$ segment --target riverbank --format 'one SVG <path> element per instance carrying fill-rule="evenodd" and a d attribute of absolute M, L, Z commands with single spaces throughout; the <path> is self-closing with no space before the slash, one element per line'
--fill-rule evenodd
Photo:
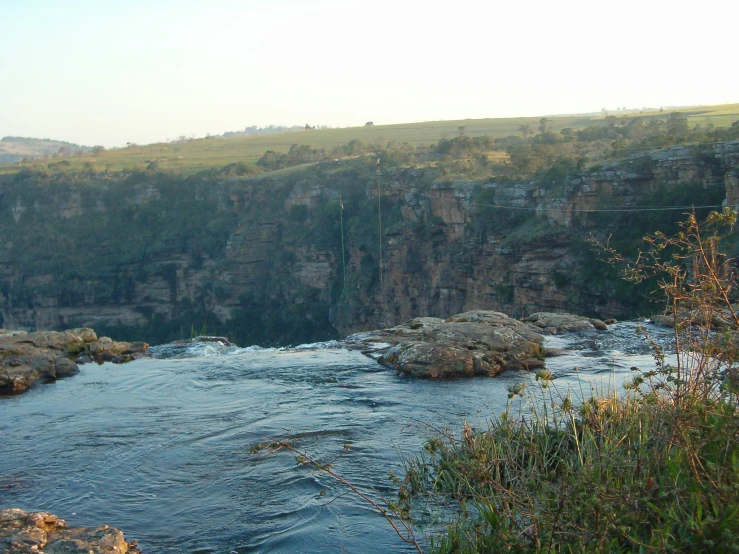
<path fill-rule="evenodd" d="M 737 393 L 704 396 L 679 390 L 670 384 L 660 394 L 644 393 L 634 386 L 625 397 L 614 392 L 588 398 L 581 404 L 566 391 L 551 391 L 552 377 L 543 371 L 537 377 L 542 391 L 511 388 L 511 396 L 530 396 L 530 410 L 509 409 L 482 428 L 463 423 L 461 432 L 446 431 L 426 442 L 422 453 L 407 461 L 405 479 L 398 479 L 401 513 L 409 515 L 436 504 L 459 508 L 447 519 L 436 524 L 448 530 L 434 537 L 428 551 L 432 553 L 521 552 L 592 553 L 631 552 L 735 552 L 739 533 L 739 487 L 736 478 L 739 455 Z"/>

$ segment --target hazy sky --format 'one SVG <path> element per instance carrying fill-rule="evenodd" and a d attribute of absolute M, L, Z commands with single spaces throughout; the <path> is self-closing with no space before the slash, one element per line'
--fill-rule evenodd
<path fill-rule="evenodd" d="M 254 125 L 284 124 L 346 126 L 434 120 L 586 112 L 603 108 L 688 105 L 739 102 L 739 74 L 736 63 L 736 23 L 739 19 L 739 0 L 676 1 L 672 0 L 550 0 L 546 1 L 322 0 L 115 0 L 0 0 L 0 134 L 55 138 L 84 144 L 123 145 L 127 142 L 148 143 L 184 135 L 218 134 Z"/>

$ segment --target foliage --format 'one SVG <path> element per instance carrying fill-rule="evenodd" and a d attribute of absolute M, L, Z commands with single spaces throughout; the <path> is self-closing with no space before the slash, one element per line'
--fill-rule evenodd
<path fill-rule="evenodd" d="M 287 153 L 279 154 L 273 150 L 268 150 L 257 162 L 258 166 L 268 171 L 282 169 L 311 162 L 322 161 L 326 155 L 325 150 L 312 149 L 307 145 L 302 145 L 292 144 Z"/>

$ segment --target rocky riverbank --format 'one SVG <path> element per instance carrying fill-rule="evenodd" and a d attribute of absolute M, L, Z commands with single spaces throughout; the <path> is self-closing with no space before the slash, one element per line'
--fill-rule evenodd
<path fill-rule="evenodd" d="M 7 554 L 115 554 L 139 553 L 135 541 L 127 542 L 120 530 L 105 525 L 97 528 L 70 528 L 60 517 L 44 512 L 29 512 L 19 509 L 0 509 L 0 552 Z"/>
<path fill-rule="evenodd" d="M 98 337 L 92 329 L 83 328 L 64 331 L 41 331 L 30 333 L 0 329 L 0 394 L 18 394 L 26 391 L 37 382 L 52 382 L 58 378 L 74 375 L 79 372 L 79 364 L 93 362 L 102 363 L 106 361 L 114 363 L 125 363 L 143 355 L 148 351 L 148 344 L 140 342 L 118 342 L 106 337 Z"/>
<path fill-rule="evenodd" d="M 520 322 L 500 312 L 488 311 L 472 311 L 453 316 L 445 320 L 431 317 L 419 317 L 392 328 L 350 335 L 345 341 L 352 347 L 360 349 L 366 354 L 378 359 L 378 363 L 415 377 L 437 379 L 478 376 L 494 376 L 511 369 L 519 370 L 545 367 L 544 359 L 548 354 L 543 346 L 544 338 L 541 333 L 551 334 L 594 329 L 604 330 L 608 327 L 603 321 L 567 314 L 537 313 Z"/>

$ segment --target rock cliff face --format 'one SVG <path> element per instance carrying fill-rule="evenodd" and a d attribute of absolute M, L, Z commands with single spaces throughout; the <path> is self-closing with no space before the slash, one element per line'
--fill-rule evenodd
<path fill-rule="evenodd" d="M 280 178 L 200 179 L 186 186 L 153 176 L 117 183 L 106 179 L 95 184 L 96 195 L 73 183 L 51 189 L 43 200 L 30 201 L 21 184 L 0 194 L 0 224 L 5 235 L 0 243 L 0 326 L 33 330 L 90 326 L 122 338 L 141 338 L 134 330 L 168 330 L 163 340 L 200 332 L 230 333 L 239 342 L 312 340 L 395 325 L 418 315 L 441 317 L 477 309 L 502 311 L 519 318 L 537 311 L 568 311 L 606 318 L 629 311 L 624 299 L 606 288 L 592 287 L 582 268 L 590 253 L 582 240 L 592 231 L 606 235 L 624 224 L 611 214 L 588 213 L 582 210 L 637 206 L 663 191 L 692 186 L 689 204 L 704 205 L 709 198 L 735 207 L 739 202 L 739 140 L 698 152 L 689 145 L 631 157 L 555 182 L 488 183 L 447 180 L 429 182 L 423 170 L 382 170 L 383 241 L 380 272 L 377 185 L 373 171 L 364 167 L 319 169 Z M 674 206 L 668 193 L 658 201 Z"/>

